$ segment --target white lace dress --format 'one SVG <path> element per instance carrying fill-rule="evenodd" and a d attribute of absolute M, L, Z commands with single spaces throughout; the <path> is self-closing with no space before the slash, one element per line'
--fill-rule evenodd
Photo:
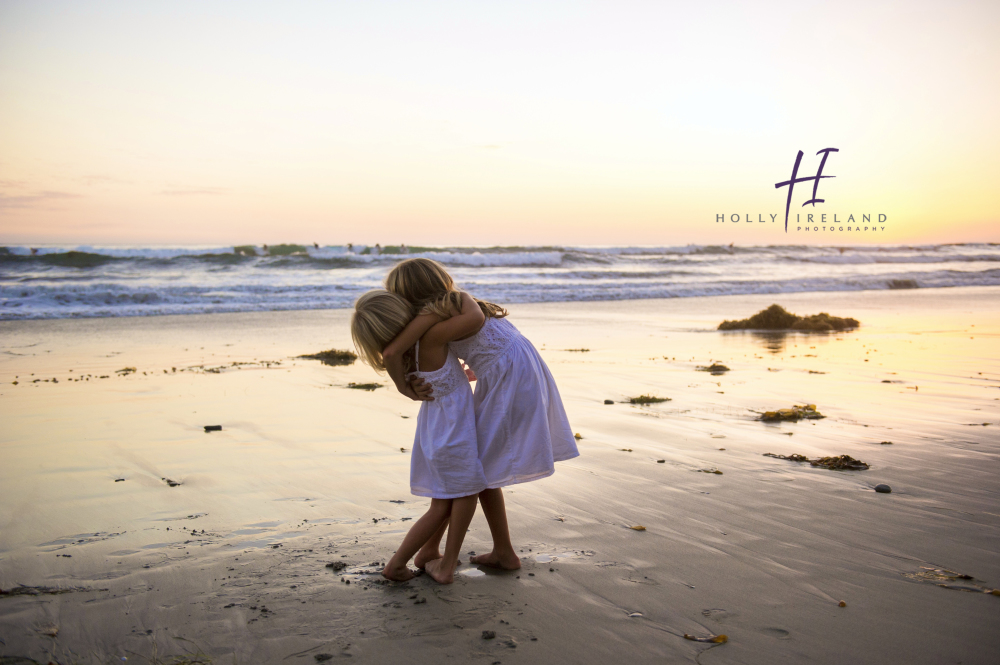
<path fill-rule="evenodd" d="M 450 499 L 476 494 L 488 487 L 478 452 L 473 394 L 463 367 L 453 352 L 449 351 L 448 357 L 442 368 L 429 372 L 420 372 L 418 359 L 416 375 L 434 386 L 434 401 L 424 401 L 420 407 L 411 458 L 410 484 L 413 495 L 442 499 Z M 419 358 L 419 341 L 416 350 Z"/>
<path fill-rule="evenodd" d="M 472 368 L 477 377 L 474 399 L 479 456 L 489 488 L 496 488 L 546 477 L 554 473 L 554 462 L 569 459 L 580 455 L 553 377 L 537 350 L 506 318 L 488 318 L 476 336 L 449 343 L 452 351 Z M 434 397 L 438 392 L 438 386 L 434 383 Z"/>

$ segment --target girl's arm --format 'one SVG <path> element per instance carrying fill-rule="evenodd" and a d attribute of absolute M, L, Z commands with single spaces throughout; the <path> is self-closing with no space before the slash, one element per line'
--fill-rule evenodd
<path fill-rule="evenodd" d="M 419 396 L 406 381 L 405 370 L 403 363 L 403 354 L 415 344 L 432 326 L 441 321 L 441 317 L 434 314 L 422 314 L 414 318 L 407 326 L 383 351 L 383 362 L 389 375 L 400 393 L 414 400 L 422 401 L 428 398 Z"/>
<path fill-rule="evenodd" d="M 470 294 L 462 292 L 462 310 L 450 318 L 435 324 L 427 330 L 423 337 L 427 342 L 444 344 L 476 333 L 485 324 L 485 315 L 474 299 Z"/>

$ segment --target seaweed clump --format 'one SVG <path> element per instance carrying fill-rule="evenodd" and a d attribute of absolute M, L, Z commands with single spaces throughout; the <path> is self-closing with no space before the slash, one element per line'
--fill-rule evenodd
<path fill-rule="evenodd" d="M 350 382 L 347 387 L 353 389 L 368 391 L 373 391 L 383 386 L 379 383 L 360 383 Z"/>
<path fill-rule="evenodd" d="M 848 330 L 859 327 L 860 323 L 856 319 L 832 316 L 826 313 L 822 313 L 803 317 L 789 312 L 779 305 L 773 303 L 771 306 L 746 319 L 738 320 L 725 320 L 718 326 L 718 330 L 744 330 L 748 329 L 765 330 L 795 330 L 820 332 Z"/>
<path fill-rule="evenodd" d="M 812 460 L 802 455 L 794 454 L 788 456 L 771 453 L 765 453 L 764 456 L 798 462 L 808 462 L 812 466 L 825 468 L 833 470 L 866 470 L 870 468 L 870 465 L 854 458 L 848 455 L 832 456 L 823 457 Z"/>
<path fill-rule="evenodd" d="M 313 354 L 309 354 L 297 356 L 300 359 L 309 359 L 318 360 L 324 364 L 329 366 L 352 365 L 357 359 L 357 354 L 347 350 L 330 349 Z"/>
<path fill-rule="evenodd" d="M 826 416 L 817 411 L 815 405 L 796 405 L 790 408 L 779 409 L 775 411 L 767 411 L 760 416 L 760 420 L 764 422 L 773 422 L 790 421 L 795 422 L 801 419 L 824 419 Z"/>
<path fill-rule="evenodd" d="M 671 401 L 671 398 L 665 398 L 646 394 L 635 397 L 628 398 L 628 403 L 641 405 Z"/>
<path fill-rule="evenodd" d="M 708 372 L 713 375 L 720 375 L 726 372 L 730 371 L 730 368 L 720 363 L 714 363 L 708 366 L 700 366 L 696 367 L 696 371 L 701 371 Z"/>

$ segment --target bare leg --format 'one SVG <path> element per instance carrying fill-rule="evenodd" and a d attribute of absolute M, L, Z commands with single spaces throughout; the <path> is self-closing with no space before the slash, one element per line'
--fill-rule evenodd
<path fill-rule="evenodd" d="M 446 520 L 439 529 L 421 548 L 414 557 L 414 565 L 418 568 L 423 569 L 428 561 L 441 558 L 440 548 L 440 544 L 448 525 L 449 520 Z"/>
<path fill-rule="evenodd" d="M 452 511 L 445 552 L 442 558 L 428 561 L 426 565 L 426 571 L 433 579 L 443 584 L 451 584 L 454 580 L 454 573 L 457 566 L 462 544 L 469 526 L 475 513 L 479 495 L 472 495 L 453 500 Z"/>
<path fill-rule="evenodd" d="M 503 495 L 500 488 L 483 490 L 479 496 L 491 533 L 494 542 L 493 551 L 488 554 L 474 556 L 470 558 L 470 563 L 489 566 L 507 570 L 515 570 L 521 567 L 519 558 L 515 552 L 511 542 Z"/>
<path fill-rule="evenodd" d="M 445 525 L 452 510 L 452 500 L 432 499 L 430 508 L 410 529 L 399 548 L 382 571 L 382 575 L 388 579 L 396 581 L 404 581 L 414 577 L 414 573 L 408 569 L 407 564 L 417 551 Z"/>

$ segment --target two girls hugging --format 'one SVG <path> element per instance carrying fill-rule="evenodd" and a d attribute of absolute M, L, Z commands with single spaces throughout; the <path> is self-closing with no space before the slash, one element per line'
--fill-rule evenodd
<path fill-rule="evenodd" d="M 509 534 L 502 487 L 552 476 L 555 462 L 577 457 L 579 453 L 552 375 L 534 346 L 506 319 L 507 310 L 456 289 L 452 278 L 441 264 L 421 257 L 399 262 L 386 276 L 386 289 L 367 292 L 357 300 L 351 324 L 352 338 L 363 361 L 378 371 L 387 371 L 401 394 L 421 401 L 411 459 L 410 484 L 413 495 L 432 498 L 430 508 L 413 526 L 381 574 L 390 580 L 406 581 L 415 575 L 407 566 L 410 559 L 440 583 L 453 583 L 460 550 L 478 503 L 482 506 L 493 540 L 493 551 L 470 558 L 470 563 L 511 570 L 521 567 Z M 448 535 L 443 556 L 439 547 L 447 528 Z M 469 382 L 477 381 L 474 393 Z"/>

